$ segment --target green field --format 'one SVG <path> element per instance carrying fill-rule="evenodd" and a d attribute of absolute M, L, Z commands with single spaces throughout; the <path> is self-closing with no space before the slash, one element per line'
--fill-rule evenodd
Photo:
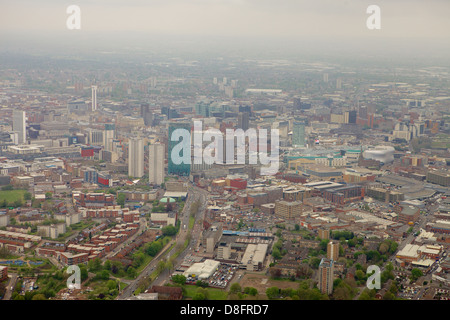
<path fill-rule="evenodd" d="M 438 135 L 432 139 L 431 148 L 450 148 L 450 135 L 444 134 L 440 134 Z"/>
<path fill-rule="evenodd" d="M 24 190 L 8 190 L 6 191 L 0 191 L 0 205 L 2 204 L 4 200 L 6 200 L 8 204 L 13 204 L 14 202 L 19 200 L 23 202 L 24 200 L 24 194 L 28 191 Z"/>
<path fill-rule="evenodd" d="M 206 288 L 207 293 L 208 291 L 208 295 L 207 299 L 210 300 L 226 300 L 228 296 L 227 292 L 223 290 L 214 288 Z M 199 288 L 198 286 L 190 285 L 185 285 L 184 288 L 186 291 L 185 298 L 193 298 L 197 292 Z"/>

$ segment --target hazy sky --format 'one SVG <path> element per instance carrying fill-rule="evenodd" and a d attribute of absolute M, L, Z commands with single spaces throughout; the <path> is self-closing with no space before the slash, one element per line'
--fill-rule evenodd
<path fill-rule="evenodd" d="M 66 8 L 73 3 L 81 8 L 81 30 L 75 32 L 116 31 L 144 31 L 156 34 L 221 35 L 228 36 L 373 36 L 413 38 L 428 37 L 450 40 L 450 0 L 444 0 L 261 0 L 83 0 L 64 1 L 58 0 L 0 0 L 0 28 L 2 32 L 15 31 L 72 32 L 66 29 Z M 381 30 L 368 30 L 366 26 L 367 7 L 373 3 L 381 8 Z"/>
<path fill-rule="evenodd" d="M 104 45 L 120 47 L 119 37 L 128 40 L 136 37 L 137 44 L 143 40 L 138 35 L 146 34 L 163 37 L 169 35 L 188 36 L 228 37 L 234 40 L 253 39 L 272 41 L 276 39 L 288 39 L 284 42 L 311 43 L 306 41 L 315 41 L 317 48 L 326 43 L 333 49 L 348 50 L 353 46 L 357 49 L 373 51 L 387 48 L 404 52 L 423 51 L 422 55 L 426 57 L 430 54 L 439 54 L 445 58 L 450 56 L 450 0 L 70 0 L 0 0 L 0 43 L 3 39 L 4 46 L 0 45 L 0 50 L 11 49 L 22 50 L 17 45 L 34 42 L 44 47 L 51 42 L 59 44 L 68 41 L 74 42 L 88 38 L 96 44 L 97 39 L 104 37 Z M 81 30 L 68 30 L 65 23 L 69 16 L 65 11 L 69 5 L 78 5 L 81 10 Z M 381 10 L 381 30 L 369 30 L 365 24 L 370 14 L 365 12 L 369 5 L 378 5 Z"/>

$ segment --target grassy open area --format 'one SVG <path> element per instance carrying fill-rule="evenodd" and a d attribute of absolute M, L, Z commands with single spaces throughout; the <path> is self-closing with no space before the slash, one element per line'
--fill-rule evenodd
<path fill-rule="evenodd" d="M 450 135 L 444 134 L 440 134 L 438 135 L 432 139 L 431 146 L 433 148 L 450 148 Z"/>
<path fill-rule="evenodd" d="M 195 222 L 195 217 L 191 216 L 190 215 L 189 221 L 189 225 L 188 227 L 190 231 L 193 227 Z"/>
<path fill-rule="evenodd" d="M 5 199 L 8 204 L 12 204 L 16 201 L 24 201 L 24 194 L 28 191 L 24 190 L 4 190 L 0 191 L 0 204 L 2 204 Z"/>
<path fill-rule="evenodd" d="M 227 292 L 223 290 L 214 288 L 204 288 L 207 292 L 207 299 L 210 300 L 226 300 L 228 296 Z M 192 285 L 184 285 L 185 293 L 184 297 L 186 298 L 190 298 L 192 299 L 198 291 L 200 287 Z"/>

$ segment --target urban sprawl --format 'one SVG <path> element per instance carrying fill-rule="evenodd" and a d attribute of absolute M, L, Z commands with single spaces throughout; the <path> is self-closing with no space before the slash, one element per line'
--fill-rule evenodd
<path fill-rule="evenodd" d="M 4 300 L 242 300 L 246 299 L 327 300 L 447 300 L 450 296 L 450 259 L 447 255 L 450 245 L 450 69 L 436 67 L 396 68 L 395 75 L 385 67 L 364 67 L 316 62 L 227 58 L 198 61 L 178 57 L 156 59 L 151 63 L 86 63 L 63 65 L 53 58 L 42 64 L 39 57 L 22 57 L 2 63 L 0 75 L 0 297 Z M 196 155 L 225 159 L 231 150 L 204 135 L 213 129 L 225 136 L 228 129 L 268 133 L 263 148 L 245 135 L 245 148 L 234 145 L 231 161 L 196 161 Z M 278 166 L 273 174 L 264 176 L 263 163 L 250 161 L 252 148 L 269 153 L 278 151 Z M 69 286 L 68 266 L 77 266 L 80 287 Z M 194 124 L 199 121 L 204 138 L 195 139 Z M 176 129 L 189 133 L 190 141 L 179 140 Z M 276 129 L 278 146 L 271 142 Z M 378 266 L 379 273 L 369 271 Z"/>

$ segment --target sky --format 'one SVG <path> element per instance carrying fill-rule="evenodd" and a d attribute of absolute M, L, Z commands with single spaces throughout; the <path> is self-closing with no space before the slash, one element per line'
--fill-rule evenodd
<path fill-rule="evenodd" d="M 133 35 L 145 34 L 157 36 L 193 36 L 226 37 L 237 39 L 264 39 L 268 42 L 279 39 L 288 39 L 293 42 L 308 39 L 314 39 L 323 43 L 339 41 L 353 45 L 376 42 L 383 47 L 383 40 L 390 44 L 401 41 L 419 50 L 425 46 L 436 45 L 436 50 L 447 50 L 450 37 L 450 0 L 254 0 L 77 0 L 0 0 L 0 40 L 18 36 L 57 40 L 61 38 L 98 36 Z M 65 10 L 71 5 L 78 5 L 81 11 L 81 30 L 70 30 L 65 26 L 69 15 Z M 376 5 L 380 8 L 381 30 L 369 30 L 365 24 L 370 15 L 366 11 L 370 5 Z"/>

